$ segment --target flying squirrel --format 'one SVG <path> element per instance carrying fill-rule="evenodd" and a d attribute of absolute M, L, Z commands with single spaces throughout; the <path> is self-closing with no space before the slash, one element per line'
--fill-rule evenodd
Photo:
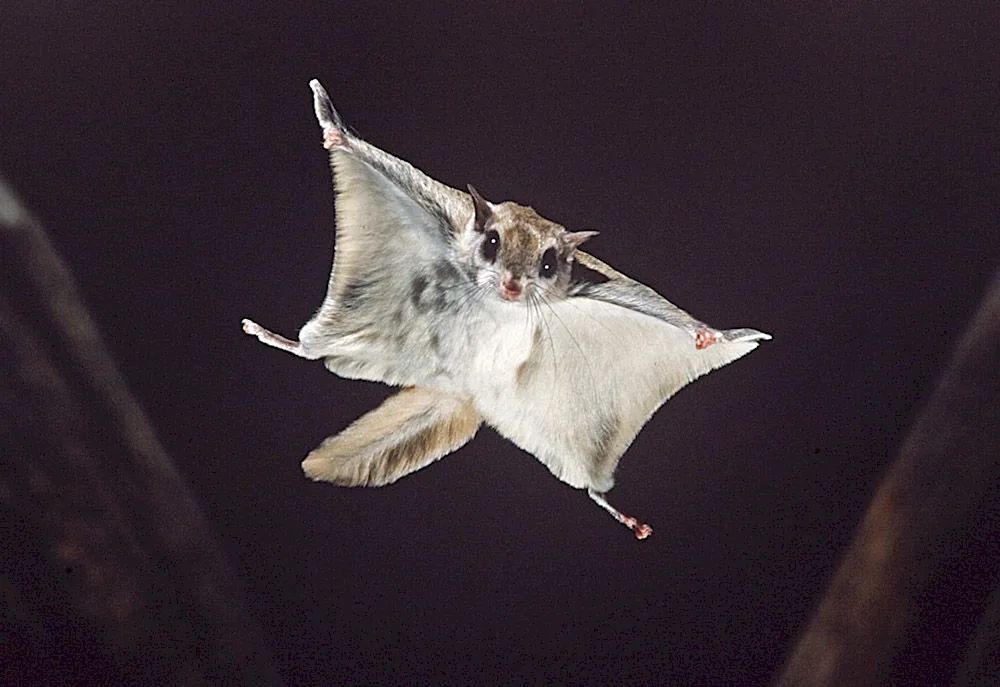
<path fill-rule="evenodd" d="M 323 359 L 327 368 L 341 377 L 381 382 L 404 388 L 312 451 L 301 464 L 307 477 L 344 486 L 389 484 L 462 447 L 484 422 L 542 462 L 559 479 L 587 495 L 643 540 L 653 528 L 619 511 L 606 500 L 618 462 L 639 431 L 663 403 L 687 383 L 752 351 L 770 335 L 748 328 L 715 330 L 652 291 L 578 248 L 598 232 L 570 231 L 521 204 L 488 202 L 470 184 L 468 193 L 447 186 L 347 131 L 320 82 L 312 80 L 314 106 L 334 173 L 336 196 L 336 241 L 333 265 L 324 302 L 292 341 L 244 319 L 243 330 L 266 344 L 308 359 Z"/>

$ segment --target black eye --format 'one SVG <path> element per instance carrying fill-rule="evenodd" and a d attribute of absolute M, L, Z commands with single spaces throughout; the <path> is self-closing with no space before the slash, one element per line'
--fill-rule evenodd
<path fill-rule="evenodd" d="M 489 262 L 495 262 L 500 246 L 500 239 L 499 235 L 495 230 L 486 232 L 484 241 L 481 248 L 482 256 Z"/>
<path fill-rule="evenodd" d="M 543 254 L 539 273 L 541 277 L 546 277 L 548 278 L 555 277 L 557 272 L 557 254 L 554 248 L 549 248 Z"/>

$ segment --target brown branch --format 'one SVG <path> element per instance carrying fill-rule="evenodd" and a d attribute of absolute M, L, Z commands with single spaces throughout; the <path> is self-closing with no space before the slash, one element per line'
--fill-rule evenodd
<path fill-rule="evenodd" d="M 30 674 L 50 684 L 69 674 L 70 681 L 155 684 L 274 684 L 278 681 L 242 607 L 237 584 L 204 518 L 108 354 L 68 272 L 40 227 L 0 178 L 0 449 L 0 511 L 7 534 L 0 563 L 0 589 L 11 610 L 0 643 L 8 657 L 0 677 Z"/>
<path fill-rule="evenodd" d="M 980 559 L 998 555 L 989 543 L 1000 528 L 1000 280 L 998 276 L 884 481 L 878 490 L 843 561 L 817 611 L 788 660 L 777 682 L 781 687 L 804 685 L 877 685 L 907 673 L 922 672 L 912 661 L 927 660 L 923 667 L 930 671 L 934 660 L 951 662 L 938 672 L 950 679 L 956 663 L 946 653 L 967 642 L 960 623 L 932 623 L 927 616 L 935 614 L 952 619 L 966 615 L 974 619 L 986 609 L 988 589 L 949 591 L 976 584 L 976 575 L 961 579 L 962 570 L 979 569 L 979 578 L 992 576 L 998 561 Z M 997 641 L 996 624 L 987 624 L 981 629 Z M 959 598 L 966 608 L 939 608 L 956 604 Z M 1000 684 L 994 665 L 992 684 Z M 988 540 L 977 550 L 975 540 Z"/>

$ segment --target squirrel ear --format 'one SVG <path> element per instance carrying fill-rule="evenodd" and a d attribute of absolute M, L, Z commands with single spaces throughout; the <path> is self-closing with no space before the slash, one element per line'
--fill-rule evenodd
<path fill-rule="evenodd" d="M 468 184 L 468 189 L 471 195 L 473 201 L 475 214 L 475 220 L 474 227 L 476 231 L 483 232 L 488 221 L 492 217 L 493 212 L 488 201 L 486 201 L 472 185 Z"/>
<path fill-rule="evenodd" d="M 569 232 L 563 235 L 563 240 L 567 250 L 567 253 L 571 253 L 577 249 L 580 245 L 589 239 L 599 234 L 597 231 L 581 231 L 577 232 Z"/>

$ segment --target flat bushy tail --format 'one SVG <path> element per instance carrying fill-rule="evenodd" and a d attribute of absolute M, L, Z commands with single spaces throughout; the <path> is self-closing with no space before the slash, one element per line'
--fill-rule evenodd
<path fill-rule="evenodd" d="M 327 481 L 343 486 L 381 486 L 392 482 L 427 465 L 462 446 L 474 436 L 482 420 L 472 406 L 470 399 L 411 386 L 389 398 L 380 406 L 357 420 L 340 433 L 327 439 L 307 456 L 302 465 L 305 474 L 314 480 Z"/>

